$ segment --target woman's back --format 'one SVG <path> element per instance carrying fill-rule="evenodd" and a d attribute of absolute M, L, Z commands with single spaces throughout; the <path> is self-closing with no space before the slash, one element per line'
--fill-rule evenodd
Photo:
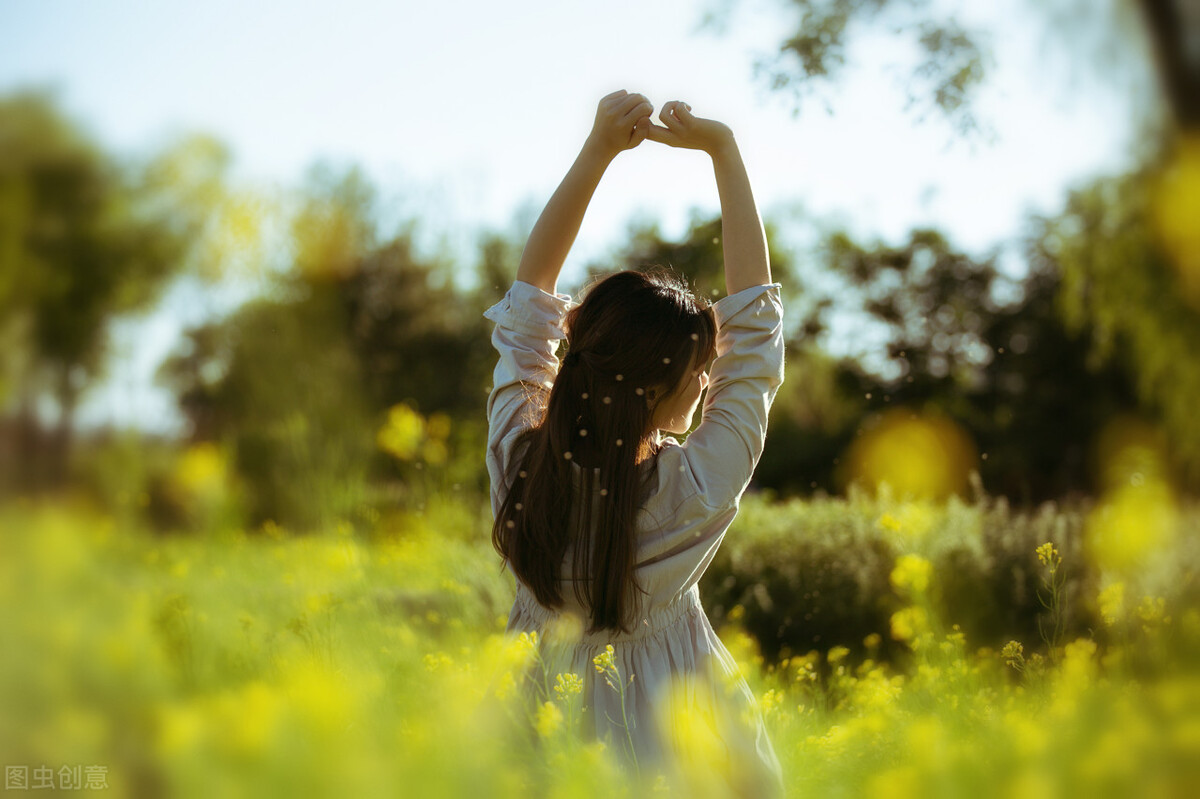
<path fill-rule="evenodd" d="M 737 145 L 727 125 L 692 115 L 686 103 L 669 102 L 658 115 L 666 127 L 649 124 L 650 102 L 621 90 L 601 99 L 592 133 L 531 231 L 511 290 L 484 315 L 497 324 L 491 340 L 500 355 L 488 401 L 488 469 L 492 484 L 493 542 L 517 582 L 508 632 L 541 634 L 543 678 L 526 680 L 526 691 L 546 693 L 558 674 L 572 672 L 583 680 L 584 734 L 604 739 L 631 764 L 667 775 L 690 796 L 726 784 L 733 794 L 759 797 L 783 794 L 782 771 L 752 694 L 700 605 L 698 583 L 724 538 L 763 449 L 769 408 L 783 379 L 782 308 L 778 285 L 771 282 L 766 239 Z M 666 145 L 703 151 L 711 157 L 721 201 L 725 283 L 730 295 L 707 308 L 683 284 L 627 270 L 595 283 L 579 306 L 556 291 L 557 278 L 593 191 L 611 159 L 648 138 Z M 686 433 L 706 384 L 702 422 L 681 444 L 657 431 Z M 561 364 L 555 352 L 565 338 L 568 352 Z M 710 381 L 703 365 L 714 356 Z"/>
<path fill-rule="evenodd" d="M 657 456 L 641 465 L 650 478 L 636 518 L 635 580 L 645 591 L 631 632 L 584 632 L 592 612 L 576 595 L 572 581 L 572 551 L 566 553 L 561 566 L 562 607 L 551 610 L 541 605 L 520 578 L 507 629 L 510 634 L 539 631 L 546 641 L 549 678 L 572 672 L 584 679 L 585 734 L 610 741 L 632 763 L 671 770 L 680 764 L 666 755 L 695 751 L 694 735 L 722 742 L 717 760 L 733 782 L 753 786 L 753 796 L 768 796 L 781 790 L 780 766 L 752 695 L 733 658 L 716 635 L 700 603 L 698 583 L 724 538 L 762 449 L 769 408 L 783 376 L 782 308 L 777 284 L 749 288 L 712 306 L 718 322 L 717 350 L 701 423 L 682 444 L 670 437 L 660 438 Z M 485 315 L 497 324 L 492 340 L 500 354 L 490 408 L 488 464 L 495 487 L 512 484 L 522 461 L 518 442 L 530 419 L 523 385 L 559 368 L 554 353 L 570 300 L 519 283 Z M 612 644 L 614 673 L 600 674 L 592 660 Z M 576 463 L 570 469 L 577 490 L 587 474 L 598 482 L 598 471 Z M 493 509 L 499 511 L 502 493 L 493 490 Z M 687 774 L 695 779 L 702 764 L 690 764 Z M 711 728 L 694 727 L 698 720 L 708 718 Z M 513 392 L 507 403 L 502 395 L 506 387 Z"/>

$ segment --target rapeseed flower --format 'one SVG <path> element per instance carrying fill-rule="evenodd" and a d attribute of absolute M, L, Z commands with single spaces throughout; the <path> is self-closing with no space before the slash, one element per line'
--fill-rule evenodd
<path fill-rule="evenodd" d="M 536 651 L 538 644 L 538 632 L 535 630 L 530 632 L 524 632 L 520 633 L 518 640 L 522 650 L 530 652 Z"/>
<path fill-rule="evenodd" d="M 1006 664 L 1019 671 L 1023 670 L 1025 661 L 1023 653 L 1023 646 L 1019 641 L 1011 640 L 1002 647 L 1001 655 L 1004 659 Z"/>
<path fill-rule="evenodd" d="M 1051 566 L 1052 569 L 1057 567 L 1061 562 L 1061 558 L 1057 550 L 1051 542 L 1047 542 L 1036 548 L 1036 553 L 1039 560 L 1043 565 Z"/>
<path fill-rule="evenodd" d="M 556 704 L 550 701 L 545 701 L 538 709 L 536 719 L 536 730 L 541 737 L 548 737 L 559 730 L 563 724 L 563 714 Z"/>
<path fill-rule="evenodd" d="M 1104 624 L 1111 627 L 1120 620 L 1123 614 L 1124 604 L 1124 582 L 1114 582 L 1103 589 L 1098 596 L 1099 609 Z"/>
<path fill-rule="evenodd" d="M 498 699 L 503 700 L 510 696 L 515 688 L 515 680 L 510 672 L 504 672 L 499 679 L 499 684 L 495 690 L 495 695 Z"/>
<path fill-rule="evenodd" d="M 554 690 L 558 699 L 565 701 L 571 696 L 580 694 L 583 689 L 583 683 L 580 677 L 574 673 L 559 673 L 556 677 L 556 684 Z"/>
<path fill-rule="evenodd" d="M 890 620 L 891 632 L 893 639 L 912 641 L 930 628 L 926 612 L 922 607 L 911 606 L 903 609 L 893 614 Z"/>
<path fill-rule="evenodd" d="M 932 564 L 926 559 L 916 555 L 904 555 L 897 559 L 890 576 L 891 584 L 897 591 L 912 596 L 923 595 L 928 589 L 932 572 Z"/>
<path fill-rule="evenodd" d="M 593 662 L 596 668 L 597 672 L 603 674 L 610 670 L 615 671 L 616 669 L 613 658 L 614 656 L 614 646 L 608 643 L 606 650 L 593 658 Z"/>
<path fill-rule="evenodd" d="M 1171 617 L 1165 616 L 1165 599 L 1161 597 L 1152 597 L 1147 595 L 1143 597 L 1136 611 L 1145 628 L 1156 626 L 1161 623 L 1169 623 Z"/>
<path fill-rule="evenodd" d="M 849 654 L 849 650 L 847 647 L 838 645 L 831 648 L 827 653 L 826 658 L 828 663 L 832 665 L 838 663 L 842 660 Z"/>

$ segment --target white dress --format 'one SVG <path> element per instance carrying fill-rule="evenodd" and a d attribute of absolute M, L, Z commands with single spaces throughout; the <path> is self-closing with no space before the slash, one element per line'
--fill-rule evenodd
<path fill-rule="evenodd" d="M 769 408 L 783 379 L 784 349 L 779 283 L 751 287 L 713 303 L 719 333 L 701 422 L 682 444 L 670 437 L 662 438 L 652 493 L 637 518 L 636 578 L 649 595 L 641 597 L 643 612 L 633 633 L 574 634 L 553 656 L 551 686 L 556 672 L 572 671 L 584 680 L 585 734 L 606 741 L 644 774 L 647 766 L 670 775 L 682 763 L 678 740 L 691 740 L 690 761 L 695 767 L 716 766 L 715 773 L 732 775 L 731 793 L 759 796 L 783 795 L 782 770 L 752 693 L 733 658 L 714 631 L 700 601 L 698 585 L 732 522 L 763 448 Z M 563 319 L 573 302 L 568 295 L 553 295 L 517 280 L 502 300 L 484 313 L 496 325 L 491 339 L 499 354 L 487 407 L 489 424 L 487 457 L 493 513 L 497 512 L 517 467 L 513 452 L 516 436 L 527 427 L 527 384 L 544 385 L 555 379 L 560 365 L 554 351 L 565 334 Z M 561 584 L 565 607 L 553 611 L 540 605 L 519 578 L 507 629 L 512 635 L 538 630 L 544 639 L 565 619 L 588 626 L 590 612 L 578 604 L 570 581 Z M 591 661 L 611 643 L 625 693 L 624 701 Z M 708 720 L 708 729 L 684 731 L 672 724 L 680 712 Z M 698 745 L 709 763 L 694 763 Z M 563 568 L 569 575 L 570 552 Z M 577 482 L 584 471 L 575 465 Z"/>

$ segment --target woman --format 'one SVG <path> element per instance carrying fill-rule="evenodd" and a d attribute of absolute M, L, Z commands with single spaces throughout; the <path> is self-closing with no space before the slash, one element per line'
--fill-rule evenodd
<path fill-rule="evenodd" d="M 517 595 L 507 626 L 510 633 L 538 631 L 555 646 L 550 680 L 559 672 L 583 676 L 584 734 L 607 740 L 642 774 L 663 773 L 684 782 L 713 765 L 735 794 L 760 796 L 783 794 L 781 768 L 749 688 L 701 607 L 697 585 L 733 520 L 763 448 L 769 408 L 783 379 L 782 309 L 778 285 L 771 282 L 765 235 L 732 130 L 720 122 L 693 116 L 687 103 L 668 102 L 658 115 L 664 126 L 651 124 L 652 105 L 641 95 L 620 91 L 603 97 L 583 149 L 530 233 L 513 286 L 484 316 L 496 323 L 492 339 L 500 355 L 488 404 L 488 466 L 492 485 L 493 543 L 516 579 Z M 727 296 L 710 307 L 668 272 L 620 272 L 594 283 L 579 304 L 557 292 L 557 278 L 599 180 L 613 157 L 647 139 L 670 146 L 700 150 L 711 156 L 721 202 Z M 685 762 L 698 725 L 714 745 L 699 764 Z M 683 443 L 662 433 L 687 434 L 704 389 L 708 388 L 701 422 Z M 547 636 L 561 620 L 577 620 L 576 636 Z M 555 351 L 564 339 L 567 350 L 561 365 Z"/>

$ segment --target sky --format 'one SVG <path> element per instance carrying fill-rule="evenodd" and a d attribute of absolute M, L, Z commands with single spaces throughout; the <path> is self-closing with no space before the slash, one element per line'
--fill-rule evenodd
<path fill-rule="evenodd" d="M 754 73 L 755 59 L 773 53 L 797 20 L 783 0 L 745 0 L 730 7 L 724 31 L 701 26 L 707 12 L 726 8 L 724 0 L 611 0 L 605 3 L 454 0 L 439 2 L 256 2 L 152 3 L 109 0 L 0 0 L 0 93 L 35 85 L 55 88 L 63 108 L 112 153 L 144 157 L 183 132 L 206 131 L 231 147 L 238 181 L 295 188 L 315 161 L 360 166 L 398 216 L 418 213 L 424 246 L 449 248 L 469 267 L 476 235 L 483 228 L 527 231 L 583 145 L 601 97 L 617 89 L 644 94 L 658 110 L 667 100 L 686 100 L 697 115 L 722 120 L 734 130 L 764 219 L 784 220 L 801 208 L 806 219 L 836 220 L 857 235 L 899 243 L 913 226 L 934 225 L 948 234 L 953 245 L 978 257 L 1019 235 L 1025 214 L 1061 208 L 1067 189 L 1098 173 L 1121 171 L 1132 156 L 1130 116 L 1120 94 L 1066 72 L 1026 0 L 1003 0 L 986 4 L 944 1 L 965 25 L 992 31 L 994 69 L 975 99 L 977 113 L 995 129 L 995 141 L 963 141 L 936 113 L 922 123 L 904 110 L 905 86 L 913 65 L 911 45 L 882 33 L 857 37 L 847 55 L 848 70 L 825 98 L 806 103 L 797 117 L 790 94 L 772 91 Z M 620 244 L 633 217 L 656 218 L 666 236 L 683 236 L 691 215 L 720 212 L 711 163 L 705 155 L 647 142 L 614 160 L 593 198 L 559 285 L 568 285 Z M 195 287 L 183 281 L 144 317 L 113 325 L 114 377 L 85 396 L 79 418 L 83 426 L 107 422 L 177 433 L 182 423 L 167 393 L 152 386 L 153 370 L 178 342 L 180 331 L 215 308 L 230 308 L 241 295 L 225 287 L 226 301 L 196 302 Z M 846 329 L 839 337 L 848 353 L 870 344 Z"/>

